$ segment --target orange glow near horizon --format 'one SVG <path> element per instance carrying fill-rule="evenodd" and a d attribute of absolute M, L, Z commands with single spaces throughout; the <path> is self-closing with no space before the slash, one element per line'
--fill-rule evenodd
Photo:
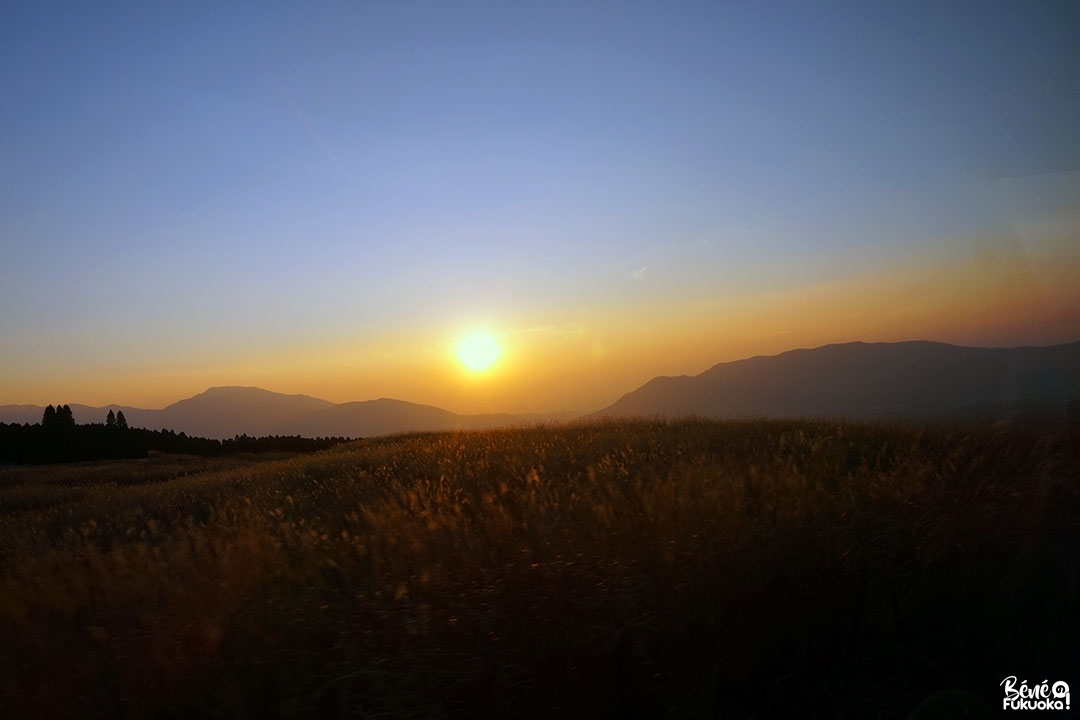
<path fill-rule="evenodd" d="M 838 342 L 925 340 L 984 346 L 1044 345 L 1080 340 L 1080 258 L 1059 258 L 1051 262 L 972 262 L 919 269 L 893 270 L 814 287 L 761 294 L 571 310 L 541 317 L 501 318 L 498 345 L 491 335 L 466 343 L 446 328 L 422 327 L 373 338 L 276 348 L 263 354 L 236 355 L 223 361 L 208 352 L 151 372 L 132 367 L 110 372 L 89 365 L 58 380 L 52 368 L 30 369 L 17 395 L 0 398 L 4 403 L 44 404 L 60 402 L 157 408 L 220 385 L 258 386 L 275 392 L 305 394 L 340 402 L 388 397 L 437 406 L 460 413 L 586 411 L 598 410 L 657 375 L 697 374 L 717 363 Z M 471 366 L 487 370 L 462 371 Z"/>

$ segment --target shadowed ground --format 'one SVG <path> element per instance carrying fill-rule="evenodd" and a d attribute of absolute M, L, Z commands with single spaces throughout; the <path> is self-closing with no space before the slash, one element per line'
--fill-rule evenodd
<path fill-rule="evenodd" d="M 977 699 L 996 708 L 1005 676 L 1075 677 L 1080 557 L 1080 432 L 797 421 L 716 422 L 688 420 L 612 422 L 512 430 L 417 435 L 366 440 L 308 456 L 260 461 L 155 458 L 149 461 L 0 470 L 0 702 L 14 717 L 471 717 L 475 716 L 906 717 L 935 692 L 949 702 Z"/>

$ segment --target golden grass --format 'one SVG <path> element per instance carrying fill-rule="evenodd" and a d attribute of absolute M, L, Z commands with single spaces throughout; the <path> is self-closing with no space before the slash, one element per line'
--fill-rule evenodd
<path fill-rule="evenodd" d="M 319 717 L 626 716 L 797 715 L 903 718 L 926 694 L 955 685 L 995 700 L 1001 678 L 1024 669 L 1052 676 L 1075 648 L 1055 638 L 1076 631 L 1080 433 L 937 428 L 839 422 L 654 420 L 391 437 L 361 441 L 313 455 L 265 461 L 178 459 L 0 470 L 0 704 L 18 717 Z"/>

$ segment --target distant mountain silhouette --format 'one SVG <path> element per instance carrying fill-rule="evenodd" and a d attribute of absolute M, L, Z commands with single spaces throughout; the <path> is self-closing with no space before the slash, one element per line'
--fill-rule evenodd
<path fill-rule="evenodd" d="M 240 433 L 257 436 L 298 433 L 284 431 L 301 418 L 314 412 L 335 406 L 331 402 L 304 395 L 286 395 L 252 387 L 215 387 L 191 398 L 179 401 L 161 410 L 158 422 L 178 432 L 181 427 L 189 434 L 215 438 L 230 437 Z M 134 422 L 129 414 L 129 425 Z"/>
<path fill-rule="evenodd" d="M 590 417 L 645 415 L 697 415 L 713 417 L 771 416 L 776 417 L 818 416 L 875 417 L 1006 417 L 1026 414 L 1075 412 L 1080 396 L 1080 342 L 1049 347 L 1024 347 L 1008 349 L 971 348 L 932 342 L 917 341 L 893 343 L 850 343 L 790 351 L 774 356 L 761 356 L 717 365 L 696 376 L 657 377 Z"/>
<path fill-rule="evenodd" d="M 77 423 L 103 423 L 109 410 L 122 410 L 130 426 L 151 429 L 168 429 L 194 436 L 223 439 L 245 434 L 252 436 L 281 435 L 299 435 L 307 437 L 362 437 L 410 431 L 429 431 L 459 429 L 477 429 L 576 417 L 577 413 L 460 415 L 432 406 L 388 399 L 338 404 L 305 395 L 286 395 L 252 387 L 216 387 L 158 410 L 153 410 L 116 406 L 95 407 L 77 404 L 70 405 Z M 25 424 L 41 422 L 44 407 L 31 405 L 0 405 L 0 422 Z"/>
<path fill-rule="evenodd" d="M 344 403 L 327 408 L 302 418 L 296 423 L 296 427 L 303 427 L 306 434 L 316 436 L 339 435 L 342 428 L 351 428 L 351 434 L 365 436 L 412 431 L 431 431 L 465 429 L 478 429 L 555 419 L 573 414 L 562 413 L 545 415 L 490 414 L 470 415 L 458 414 L 433 406 L 386 398 L 374 400 Z"/>
<path fill-rule="evenodd" d="M 23 404 L 10 404 L 0 406 L 0 422 L 22 424 L 32 424 L 41 422 L 44 410 L 44 406 L 40 406 Z M 80 405 L 72 405 L 73 412 L 78 422 Z"/>

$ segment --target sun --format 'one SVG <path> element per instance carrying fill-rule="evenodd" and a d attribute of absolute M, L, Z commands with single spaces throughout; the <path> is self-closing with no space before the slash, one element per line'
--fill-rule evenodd
<path fill-rule="evenodd" d="M 469 371 L 478 372 L 488 369 L 495 362 L 499 355 L 500 349 L 494 338 L 486 332 L 475 332 L 462 339 L 458 345 L 456 353 L 459 360 Z"/>

